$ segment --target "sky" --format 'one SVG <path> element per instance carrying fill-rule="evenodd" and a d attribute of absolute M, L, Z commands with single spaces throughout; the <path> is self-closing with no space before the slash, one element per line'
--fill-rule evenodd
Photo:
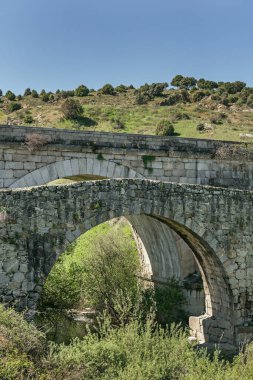
<path fill-rule="evenodd" d="M 82 83 L 91 88 L 98 89 L 107 82 L 114 85 L 125 84 L 139 86 L 144 83 L 163 82 L 170 82 L 174 75 L 179 74 L 218 81 L 228 81 L 241 80 L 246 82 L 249 86 L 253 86 L 253 24 L 252 20 L 253 8 L 253 0 L 68 0 L 0 0 L 0 19 L 1 31 L 0 54 L 0 87 L 5 93 L 9 88 L 17 94 L 22 93 L 28 87 L 38 90 L 54 91 L 58 89 L 73 89 Z"/>

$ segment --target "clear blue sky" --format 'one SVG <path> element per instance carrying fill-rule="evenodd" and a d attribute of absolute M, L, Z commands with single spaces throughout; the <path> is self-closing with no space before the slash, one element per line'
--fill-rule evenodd
<path fill-rule="evenodd" d="M 174 75 L 180 74 L 220 81 L 242 80 L 253 86 L 252 72 L 253 68 L 253 0 L 64 0 L 2 0 L 0 8 L 1 41 L 0 46 L 0 87 L 4 91 L 11 89 L 17 93 L 22 93 L 27 86 L 39 90 L 72 89 L 83 83 L 92 88 L 98 88 L 107 82 L 116 85 L 122 83 L 138 86 L 146 82 L 170 81 Z"/>

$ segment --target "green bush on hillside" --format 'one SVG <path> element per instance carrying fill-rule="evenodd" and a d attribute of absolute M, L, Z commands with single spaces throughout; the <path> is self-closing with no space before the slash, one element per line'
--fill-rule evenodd
<path fill-rule="evenodd" d="M 89 94 L 89 90 L 86 86 L 82 85 L 81 85 L 75 89 L 75 95 L 79 97 L 84 97 L 88 95 Z"/>
<path fill-rule="evenodd" d="M 173 125 L 170 121 L 166 119 L 162 119 L 157 125 L 156 130 L 156 135 L 165 136 L 173 136 L 175 134 L 175 130 Z"/>
<path fill-rule="evenodd" d="M 5 95 L 6 98 L 11 101 L 15 100 L 16 96 L 15 95 L 12 91 L 8 90 Z"/>
<path fill-rule="evenodd" d="M 21 109 L 22 107 L 23 106 L 19 103 L 13 102 L 9 104 L 8 107 L 8 111 L 11 112 L 11 113 Z"/>
<path fill-rule="evenodd" d="M 110 84 L 105 84 L 99 91 L 99 93 L 106 95 L 115 95 L 116 93 L 114 87 Z"/>
<path fill-rule="evenodd" d="M 68 98 L 62 103 L 61 107 L 61 111 L 66 119 L 77 119 L 82 116 L 83 112 L 82 106 L 81 105 L 79 101 L 74 99 Z"/>

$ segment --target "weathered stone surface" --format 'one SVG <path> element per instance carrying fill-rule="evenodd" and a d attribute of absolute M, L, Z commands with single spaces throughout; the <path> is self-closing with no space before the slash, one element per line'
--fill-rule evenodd
<path fill-rule="evenodd" d="M 126 179 L 124 180 L 107 180 L 87 182 L 66 186 L 49 187 L 45 186 L 26 189 L 1 190 L 0 195 L 0 204 L 6 212 L 6 219 L 1 220 L 0 227 L 1 244 L 0 249 L 1 274 L 0 279 L 0 296 L 3 301 L 12 300 L 22 308 L 26 307 L 31 308 L 35 307 L 45 280 L 58 256 L 65 250 L 68 244 L 88 229 L 109 219 L 121 216 L 132 218 L 133 225 L 146 224 L 146 217 L 163 224 L 176 232 L 188 245 L 193 251 L 200 266 L 203 277 L 206 305 L 205 317 L 194 317 L 195 333 L 198 338 L 208 341 L 219 341 L 222 334 L 224 342 L 235 343 L 237 327 L 251 322 L 253 314 L 253 287 L 252 218 L 253 193 L 249 191 L 170 183 L 140 179 Z M 156 257 L 155 235 L 147 246 L 154 245 L 149 250 L 153 257 L 150 261 L 158 276 L 162 274 L 162 266 L 165 256 L 159 258 L 160 250 Z M 176 259 L 171 264 L 174 271 L 180 271 Z M 174 257 L 168 253 L 167 264 Z M 14 274 L 9 269 L 13 264 L 16 270 Z M 145 232 L 139 228 L 140 236 Z"/>
<path fill-rule="evenodd" d="M 215 151 L 224 143 L 219 141 L 187 139 L 168 137 L 133 135 L 96 132 L 70 131 L 54 129 L 7 126 L 0 126 L 0 178 L 0 187 L 20 187 L 41 185 L 62 177 L 86 174 L 111 178 L 136 177 L 154 179 L 182 183 L 187 183 L 248 189 L 253 189 L 253 162 L 248 160 L 230 160 L 228 156 L 226 161 L 215 160 Z M 46 134 L 50 139 L 49 143 L 32 153 L 24 146 L 25 136 L 29 133 Z"/>

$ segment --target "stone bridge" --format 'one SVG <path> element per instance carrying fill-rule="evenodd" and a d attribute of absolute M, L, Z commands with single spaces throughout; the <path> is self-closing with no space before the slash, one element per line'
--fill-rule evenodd
<path fill-rule="evenodd" d="M 228 156 L 225 161 L 217 160 L 217 150 L 223 147 L 235 147 L 239 144 L 217 142 L 217 141 L 103 133 L 69 131 L 39 128 L 0 126 L 0 188 L 0 251 L 0 301 L 9 304 L 16 304 L 17 308 L 34 308 L 45 280 L 56 259 L 65 249 L 68 244 L 90 228 L 104 221 L 124 215 L 129 220 L 133 227 L 144 266 L 153 279 L 163 281 L 172 275 L 182 280 L 197 270 L 201 271 L 204 287 L 205 306 L 193 305 L 200 293 L 191 289 L 188 295 L 191 327 L 198 339 L 217 343 L 221 336 L 224 342 L 237 343 L 252 336 L 252 290 L 253 268 L 251 208 L 252 204 L 253 164 L 251 160 L 238 160 Z M 32 187 L 44 185 L 59 178 L 83 179 L 128 178 L 124 180 L 108 180 L 61 187 Z"/>
<path fill-rule="evenodd" d="M 253 285 L 252 222 L 253 216 L 252 211 L 253 193 L 249 191 L 233 190 L 195 185 L 169 183 L 138 179 L 112 179 L 52 187 L 44 186 L 27 189 L 16 189 L 2 190 L 0 194 L 1 214 L 2 221 L 0 225 L 2 273 L 0 283 L 0 292 L 3 303 L 15 300 L 20 308 L 33 308 L 36 304 L 46 278 L 57 258 L 73 240 L 89 229 L 112 218 L 123 216 L 138 218 L 141 224 L 143 218 L 148 218 L 158 221 L 176 232 L 189 246 L 193 251 L 200 268 L 204 283 L 206 306 L 205 314 L 199 317 L 190 317 L 190 326 L 199 339 L 211 342 L 218 342 L 221 337 L 223 342 L 232 343 L 238 342 L 248 325 L 252 323 L 253 305 L 252 291 Z M 151 254 L 150 259 L 151 266 L 156 266 L 155 257 Z"/>
<path fill-rule="evenodd" d="M 41 185 L 62 177 L 81 176 L 85 174 L 87 178 L 102 178 L 147 178 L 157 180 L 175 182 L 227 187 L 234 187 L 244 189 L 253 189 L 253 161 L 242 159 L 238 161 L 232 158 L 229 150 L 226 160 L 220 161 L 215 154 L 220 147 L 226 147 L 227 143 L 211 140 L 186 139 L 173 137 L 165 137 L 111 133 L 69 131 L 53 129 L 24 127 L 0 126 L 0 188 L 36 186 Z M 38 142 L 43 142 L 36 150 L 36 134 Z M 239 146 L 235 143 L 230 143 L 230 146 Z M 30 144 L 32 139 L 34 145 Z M 28 137 L 28 143 L 25 142 Z"/>

